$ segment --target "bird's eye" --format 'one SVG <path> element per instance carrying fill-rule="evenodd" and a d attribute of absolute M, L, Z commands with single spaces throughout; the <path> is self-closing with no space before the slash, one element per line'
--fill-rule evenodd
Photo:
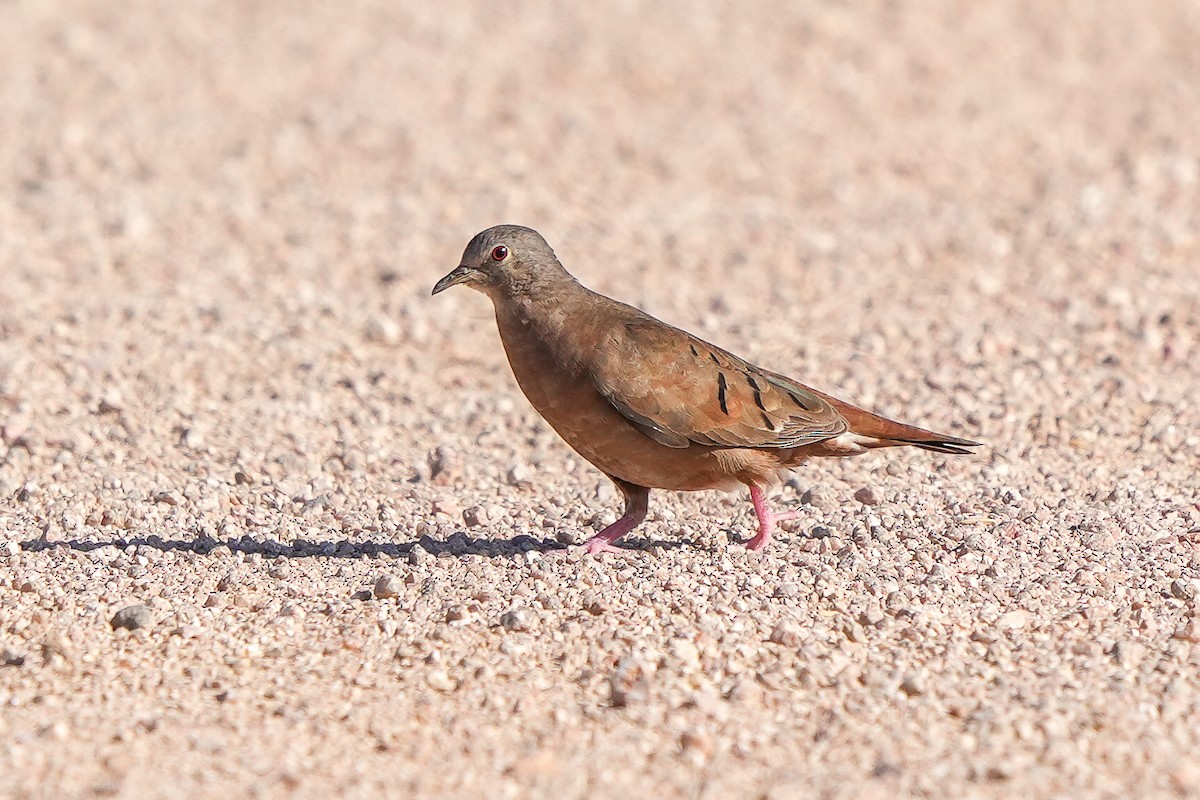
<path fill-rule="evenodd" d="M 507 247 L 503 245 L 497 245 L 491 252 L 491 257 L 496 261 L 502 261 L 507 258 L 509 252 Z"/>

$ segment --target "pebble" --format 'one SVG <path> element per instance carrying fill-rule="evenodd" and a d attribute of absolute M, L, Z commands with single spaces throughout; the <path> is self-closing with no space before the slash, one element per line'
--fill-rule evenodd
<path fill-rule="evenodd" d="M 1004 614 L 997 620 L 996 625 L 997 629 L 1002 630 L 1022 629 L 1026 624 L 1028 619 L 1028 612 L 1023 609 L 1015 609 Z"/>
<path fill-rule="evenodd" d="M 877 606 L 872 605 L 859 614 L 859 621 L 862 625 L 870 627 L 876 627 L 886 619 L 885 615 L 882 609 Z"/>
<path fill-rule="evenodd" d="M 438 514 L 451 517 L 459 517 L 462 513 L 459 505 L 455 500 L 448 498 L 439 498 L 432 501 L 431 506 L 431 510 L 433 514 L 438 515 Z"/>
<path fill-rule="evenodd" d="M 694 669 L 699 665 L 700 659 L 700 652 L 695 642 L 687 639 L 677 638 L 672 640 L 669 647 L 672 656 L 676 659 L 684 666 L 690 669 Z"/>
<path fill-rule="evenodd" d="M 363 335 L 367 341 L 392 345 L 399 343 L 401 339 L 401 329 L 398 323 L 390 317 L 385 315 L 376 315 L 369 319 L 364 327 Z"/>
<path fill-rule="evenodd" d="M 478 506 L 473 506 L 464 510 L 462 515 L 464 523 L 469 527 L 486 526 L 490 521 L 488 513 L 485 508 Z"/>
<path fill-rule="evenodd" d="M 879 504 L 880 500 L 872 488 L 867 485 L 858 489 L 853 496 L 859 502 L 865 505 L 873 506 Z"/>
<path fill-rule="evenodd" d="M 791 624 L 781 623 L 774 626 L 768 638 L 770 642 L 788 647 L 794 647 L 798 646 L 801 640 L 800 632 Z"/>
<path fill-rule="evenodd" d="M 593 615 L 601 615 L 607 611 L 607 606 L 598 594 L 592 592 L 584 593 L 582 600 L 582 606 L 584 610 Z"/>
<path fill-rule="evenodd" d="M 454 691 L 456 685 L 452 678 L 443 670 L 432 670 L 427 674 L 426 679 L 429 686 L 434 689 L 441 692 L 449 692 Z"/>
<path fill-rule="evenodd" d="M 443 445 L 439 445 L 430 452 L 427 459 L 431 480 L 436 484 L 443 485 L 451 483 L 459 474 L 461 470 L 457 454 L 449 448 Z"/>
<path fill-rule="evenodd" d="M 682 752 L 686 753 L 692 753 L 702 756 L 707 756 L 711 754 L 713 749 L 711 739 L 702 732 L 696 729 L 688 729 L 681 733 L 679 739 L 679 745 Z"/>
<path fill-rule="evenodd" d="M 396 597 L 402 592 L 402 583 L 395 577 L 391 575 L 380 575 L 376 580 L 374 584 L 374 596 L 379 599 L 387 599 Z"/>
<path fill-rule="evenodd" d="M 816 486 L 805 492 L 801 497 L 802 503 L 812 506 L 820 510 L 828 512 L 836 510 L 840 505 L 837 494 L 830 488 L 822 486 Z"/>
<path fill-rule="evenodd" d="M 905 674 L 899 686 L 901 692 L 910 697 L 922 695 L 926 693 L 927 689 L 927 684 L 925 679 L 921 674 L 911 672 Z"/>
<path fill-rule="evenodd" d="M 1195 617 L 1191 617 L 1183 624 L 1177 628 L 1173 635 L 1174 639 L 1180 640 L 1192 643 L 1200 643 L 1200 618 Z"/>
<path fill-rule="evenodd" d="M 143 604 L 135 604 L 119 610 L 111 619 L 110 623 L 113 629 L 122 629 L 135 630 L 148 627 L 154 623 L 154 615 L 150 608 Z"/>
<path fill-rule="evenodd" d="M 531 627 L 532 621 L 532 614 L 526 609 L 522 607 L 514 607 L 502 615 L 500 619 L 501 626 L 507 630 L 512 631 L 527 631 Z"/>

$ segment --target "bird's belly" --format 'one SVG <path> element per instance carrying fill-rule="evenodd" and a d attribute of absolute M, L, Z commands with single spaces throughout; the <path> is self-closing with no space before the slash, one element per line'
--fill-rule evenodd
<path fill-rule="evenodd" d="M 501 335 L 516 380 L 535 409 L 576 452 L 606 474 L 640 486 L 672 490 L 735 489 L 743 480 L 729 472 L 729 456 L 713 449 L 696 445 L 685 448 L 667 447 L 644 435 L 599 394 L 586 376 L 561 367 L 543 344 L 526 331 L 501 325 Z"/>

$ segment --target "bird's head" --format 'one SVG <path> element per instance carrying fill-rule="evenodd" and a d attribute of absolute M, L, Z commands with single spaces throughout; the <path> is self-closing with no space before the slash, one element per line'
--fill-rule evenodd
<path fill-rule="evenodd" d="M 488 229 L 476 235 L 466 247 L 459 266 L 446 275 L 433 287 L 432 294 L 437 294 L 452 286 L 463 284 L 492 296 L 520 297 L 532 295 L 540 289 L 555 285 L 563 280 L 572 280 L 542 236 L 534 229 L 513 225 L 500 225 Z"/>

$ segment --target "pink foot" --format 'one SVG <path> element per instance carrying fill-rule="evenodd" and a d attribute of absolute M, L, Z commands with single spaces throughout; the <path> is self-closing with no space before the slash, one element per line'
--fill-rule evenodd
<path fill-rule="evenodd" d="M 605 552 L 622 553 L 627 550 L 612 543 L 633 529 L 645 519 L 648 509 L 649 489 L 624 482 L 613 477 L 614 482 L 625 496 L 626 504 L 623 516 L 605 528 L 599 533 L 585 542 L 582 546 L 586 552 L 593 555 Z"/>
<path fill-rule="evenodd" d="M 773 530 L 776 522 L 798 518 L 802 513 L 798 510 L 794 510 L 777 515 L 773 514 L 766 501 L 764 492 L 758 486 L 750 485 L 750 492 L 758 523 L 758 533 L 746 543 L 747 550 L 756 551 L 764 549 L 770 541 Z"/>
<path fill-rule="evenodd" d="M 607 552 L 620 554 L 627 553 L 628 549 L 610 543 L 610 541 L 603 539 L 601 535 L 597 535 L 587 540 L 582 546 L 587 553 L 594 555 Z"/>
<path fill-rule="evenodd" d="M 771 539 L 770 535 L 762 532 L 761 532 L 746 543 L 746 549 L 752 551 L 758 551 L 764 549 Z"/>

